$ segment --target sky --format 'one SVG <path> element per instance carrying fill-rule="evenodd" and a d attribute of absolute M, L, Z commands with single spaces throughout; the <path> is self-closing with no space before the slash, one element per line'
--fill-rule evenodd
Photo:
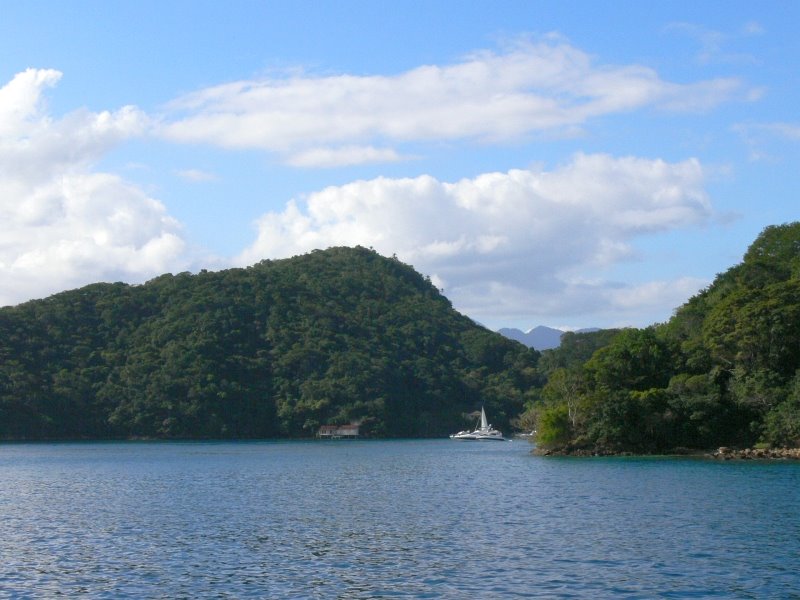
<path fill-rule="evenodd" d="M 100 281 L 141 283 L 161 274 L 240 267 L 335 246 L 364 246 L 406 262 L 431 279 L 462 313 L 492 329 L 543 325 L 560 328 L 644 326 L 668 320 L 674 310 L 737 262 L 765 226 L 798 220 L 800 177 L 800 3 L 793 1 L 502 1 L 181 1 L 0 0 L 0 305 L 11 305 Z"/>

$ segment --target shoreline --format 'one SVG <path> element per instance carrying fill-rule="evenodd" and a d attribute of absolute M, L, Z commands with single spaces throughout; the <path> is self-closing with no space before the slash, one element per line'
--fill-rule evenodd
<path fill-rule="evenodd" d="M 800 460 L 800 448 L 757 448 L 735 449 L 725 447 L 721 447 L 709 455 L 710 457 L 719 460 Z"/>
<path fill-rule="evenodd" d="M 534 448 L 531 452 L 533 455 L 547 457 L 682 457 L 703 458 L 726 461 L 735 460 L 800 460 L 800 448 L 753 448 L 737 449 L 723 446 L 713 450 L 708 450 L 681 448 L 676 448 L 664 453 L 640 453 L 629 451 L 612 451 L 604 449 L 571 448 L 549 449 Z"/>

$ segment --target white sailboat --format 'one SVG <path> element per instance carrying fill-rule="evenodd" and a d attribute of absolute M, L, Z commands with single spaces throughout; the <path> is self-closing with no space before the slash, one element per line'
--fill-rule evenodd
<path fill-rule="evenodd" d="M 502 432 L 494 428 L 489 424 L 483 406 L 481 412 L 481 419 L 480 424 L 474 431 L 463 431 L 450 435 L 450 439 L 469 441 L 511 441 L 503 437 Z"/>

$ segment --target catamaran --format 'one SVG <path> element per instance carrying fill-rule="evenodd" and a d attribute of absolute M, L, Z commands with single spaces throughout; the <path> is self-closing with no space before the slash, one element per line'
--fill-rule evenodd
<path fill-rule="evenodd" d="M 504 438 L 501 431 L 492 428 L 487 419 L 483 406 L 481 412 L 481 418 L 480 425 L 473 431 L 463 431 L 450 435 L 450 439 L 470 441 L 511 441 Z"/>

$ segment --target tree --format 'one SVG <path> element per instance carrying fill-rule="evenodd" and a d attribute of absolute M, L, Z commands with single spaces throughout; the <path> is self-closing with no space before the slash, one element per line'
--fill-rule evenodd
<path fill-rule="evenodd" d="M 537 445 L 543 448 L 548 448 L 562 446 L 568 443 L 573 437 L 573 431 L 571 426 L 567 408 L 563 403 L 543 408 L 542 408 L 538 414 L 536 422 L 536 441 Z"/>
<path fill-rule="evenodd" d="M 547 405 L 566 405 L 568 417 L 572 430 L 577 430 L 581 411 L 580 407 L 584 392 L 584 383 L 580 372 L 560 368 L 551 373 L 541 395 Z"/>
<path fill-rule="evenodd" d="M 800 371 L 799 369 L 790 385 L 789 392 L 785 401 L 775 405 L 767 414 L 764 421 L 763 440 L 770 445 L 788 447 L 800 447 Z"/>
<path fill-rule="evenodd" d="M 626 329 L 621 332 L 606 346 L 598 350 L 585 365 L 588 374 L 596 387 L 608 390 L 630 389 L 643 391 L 652 388 L 666 387 L 670 376 L 671 357 L 665 343 L 657 337 L 655 329 L 651 327 L 644 329 Z"/>

